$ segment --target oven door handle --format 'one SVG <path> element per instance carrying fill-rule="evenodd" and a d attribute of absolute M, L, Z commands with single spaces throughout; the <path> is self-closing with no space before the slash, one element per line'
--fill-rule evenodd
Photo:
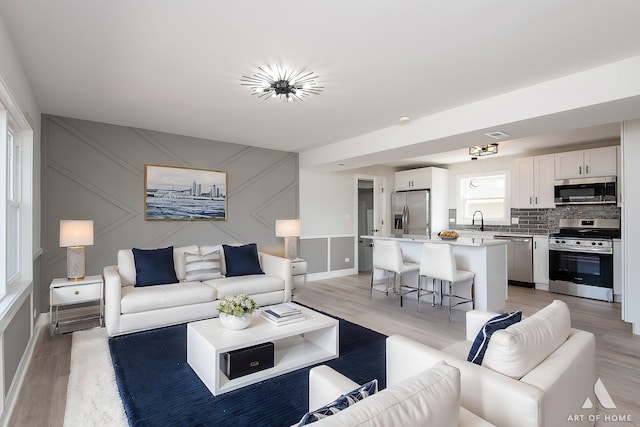
<path fill-rule="evenodd" d="M 594 250 L 590 250 L 586 245 L 585 247 L 573 249 L 574 248 L 549 248 L 549 252 L 559 252 L 576 253 L 591 254 L 612 255 L 613 252 L 612 249 L 606 251 L 602 251 L 601 249 Z"/>

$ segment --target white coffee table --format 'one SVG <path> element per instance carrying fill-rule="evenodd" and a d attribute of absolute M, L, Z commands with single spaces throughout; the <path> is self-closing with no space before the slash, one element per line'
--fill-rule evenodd
<path fill-rule="evenodd" d="M 298 305 L 306 317 L 303 321 L 280 326 L 273 325 L 262 319 L 256 311 L 250 326 L 246 329 L 238 331 L 226 329 L 217 318 L 193 322 L 187 325 L 187 362 L 213 394 L 218 395 L 270 378 L 308 366 L 338 357 L 339 322 L 335 319 Z M 226 376 L 220 368 L 220 354 L 266 342 L 273 342 L 275 349 L 274 367 L 230 380 Z"/>

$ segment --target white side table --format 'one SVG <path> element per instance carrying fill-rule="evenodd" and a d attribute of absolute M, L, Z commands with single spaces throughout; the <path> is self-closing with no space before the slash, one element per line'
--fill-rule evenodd
<path fill-rule="evenodd" d="M 306 284 L 307 266 L 307 260 L 299 258 L 294 258 L 296 259 L 292 259 L 292 286 L 294 291 L 297 286 L 303 286 Z"/>
<path fill-rule="evenodd" d="M 99 326 L 103 326 L 104 310 L 103 281 L 102 276 L 98 275 L 88 276 L 81 280 L 69 280 L 66 278 L 61 278 L 53 279 L 50 285 L 50 321 L 51 335 L 55 335 L 58 331 L 58 326 L 67 324 L 81 322 L 93 319 L 98 319 Z M 61 321 L 59 317 L 59 307 L 88 303 L 95 302 L 99 303 L 99 314 L 75 318 Z"/>

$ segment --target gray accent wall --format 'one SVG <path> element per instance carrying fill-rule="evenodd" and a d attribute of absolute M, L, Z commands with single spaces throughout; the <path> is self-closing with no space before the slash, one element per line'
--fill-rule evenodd
<path fill-rule="evenodd" d="M 42 115 L 42 230 L 44 254 L 42 265 L 42 281 L 47 285 L 53 278 L 66 276 L 66 249 L 59 247 L 59 219 L 94 219 L 94 245 L 86 248 L 86 275 L 101 274 L 104 266 L 115 264 L 118 249 L 134 247 L 155 248 L 173 245 L 257 242 L 261 250 L 276 254 L 283 253 L 283 239 L 275 237 L 275 219 L 298 218 L 298 154 L 249 146 L 202 139 L 128 127 L 47 115 Z M 146 163 L 224 171 L 228 173 L 228 221 L 144 221 L 144 169 Z M 40 311 L 48 311 L 48 287 L 42 285 Z"/>

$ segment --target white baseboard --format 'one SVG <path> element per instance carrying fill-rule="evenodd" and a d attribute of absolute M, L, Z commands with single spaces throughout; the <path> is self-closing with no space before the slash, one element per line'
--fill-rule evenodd
<path fill-rule="evenodd" d="M 328 279 L 353 275 L 359 274 L 356 268 L 350 268 L 352 269 L 347 269 L 331 271 L 318 273 L 311 273 L 307 275 L 307 282 L 312 282 L 312 281 Z"/>
<path fill-rule="evenodd" d="M 49 327 L 49 317 L 48 313 L 40 313 L 34 325 L 34 330 L 31 336 L 14 377 L 14 381 L 8 391 L 6 397 L 4 410 L 0 419 L 0 427 L 7 427 L 16 404 L 18 397 L 34 352 L 36 341 L 42 329 Z"/>

